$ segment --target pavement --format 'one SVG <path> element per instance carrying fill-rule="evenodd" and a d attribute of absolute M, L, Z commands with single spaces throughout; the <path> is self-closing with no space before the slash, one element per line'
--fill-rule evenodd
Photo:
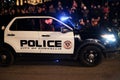
<path fill-rule="evenodd" d="M 41 61 L 29 60 L 24 60 L 22 59 L 14 63 L 15 64 L 8 67 L 0 67 L 0 80 L 120 80 L 120 54 L 116 54 L 113 56 L 108 58 L 103 60 L 103 61 L 100 65 L 93 67 L 86 67 L 80 66 L 78 62 L 76 61 L 71 60 L 55 61 L 45 60 Z"/>

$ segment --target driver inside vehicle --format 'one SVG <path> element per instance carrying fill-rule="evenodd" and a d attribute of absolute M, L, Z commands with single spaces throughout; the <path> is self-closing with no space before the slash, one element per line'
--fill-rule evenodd
<path fill-rule="evenodd" d="M 44 31 L 54 31 L 53 20 L 54 19 L 48 18 L 44 20 L 44 24 L 42 25 L 45 26 L 41 29 Z"/>

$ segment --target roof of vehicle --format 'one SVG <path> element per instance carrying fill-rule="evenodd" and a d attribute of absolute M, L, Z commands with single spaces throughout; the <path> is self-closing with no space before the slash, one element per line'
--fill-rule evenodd
<path fill-rule="evenodd" d="M 17 18 L 55 18 L 51 16 L 17 16 L 19 17 L 14 17 Z"/>

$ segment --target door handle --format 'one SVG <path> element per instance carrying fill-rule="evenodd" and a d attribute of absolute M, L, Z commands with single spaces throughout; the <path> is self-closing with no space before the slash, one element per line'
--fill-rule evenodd
<path fill-rule="evenodd" d="M 7 34 L 7 36 L 15 36 L 15 34 Z"/>
<path fill-rule="evenodd" d="M 50 37 L 50 35 L 42 35 L 42 37 Z"/>

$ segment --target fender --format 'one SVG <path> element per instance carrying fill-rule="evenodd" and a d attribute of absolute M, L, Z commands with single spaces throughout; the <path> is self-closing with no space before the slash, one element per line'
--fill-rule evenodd
<path fill-rule="evenodd" d="M 80 49 L 88 45 L 94 45 L 99 47 L 104 50 L 105 49 L 107 49 L 105 47 L 100 40 L 96 39 L 87 39 L 79 46 L 79 50 Z"/>
<path fill-rule="evenodd" d="M 85 41 L 81 42 L 80 46 L 79 46 L 75 52 L 74 60 L 75 59 L 77 59 L 79 54 L 79 51 L 86 46 L 91 45 L 93 45 L 100 48 L 103 52 L 104 57 L 106 57 L 106 53 L 104 53 L 105 48 L 106 49 L 104 45 L 102 45 L 102 43 L 97 39 L 86 39 Z"/>
<path fill-rule="evenodd" d="M 7 48 L 8 49 L 14 53 L 16 53 L 16 52 L 13 48 L 13 47 L 6 43 L 2 43 L 0 46 L 1 47 Z"/>

